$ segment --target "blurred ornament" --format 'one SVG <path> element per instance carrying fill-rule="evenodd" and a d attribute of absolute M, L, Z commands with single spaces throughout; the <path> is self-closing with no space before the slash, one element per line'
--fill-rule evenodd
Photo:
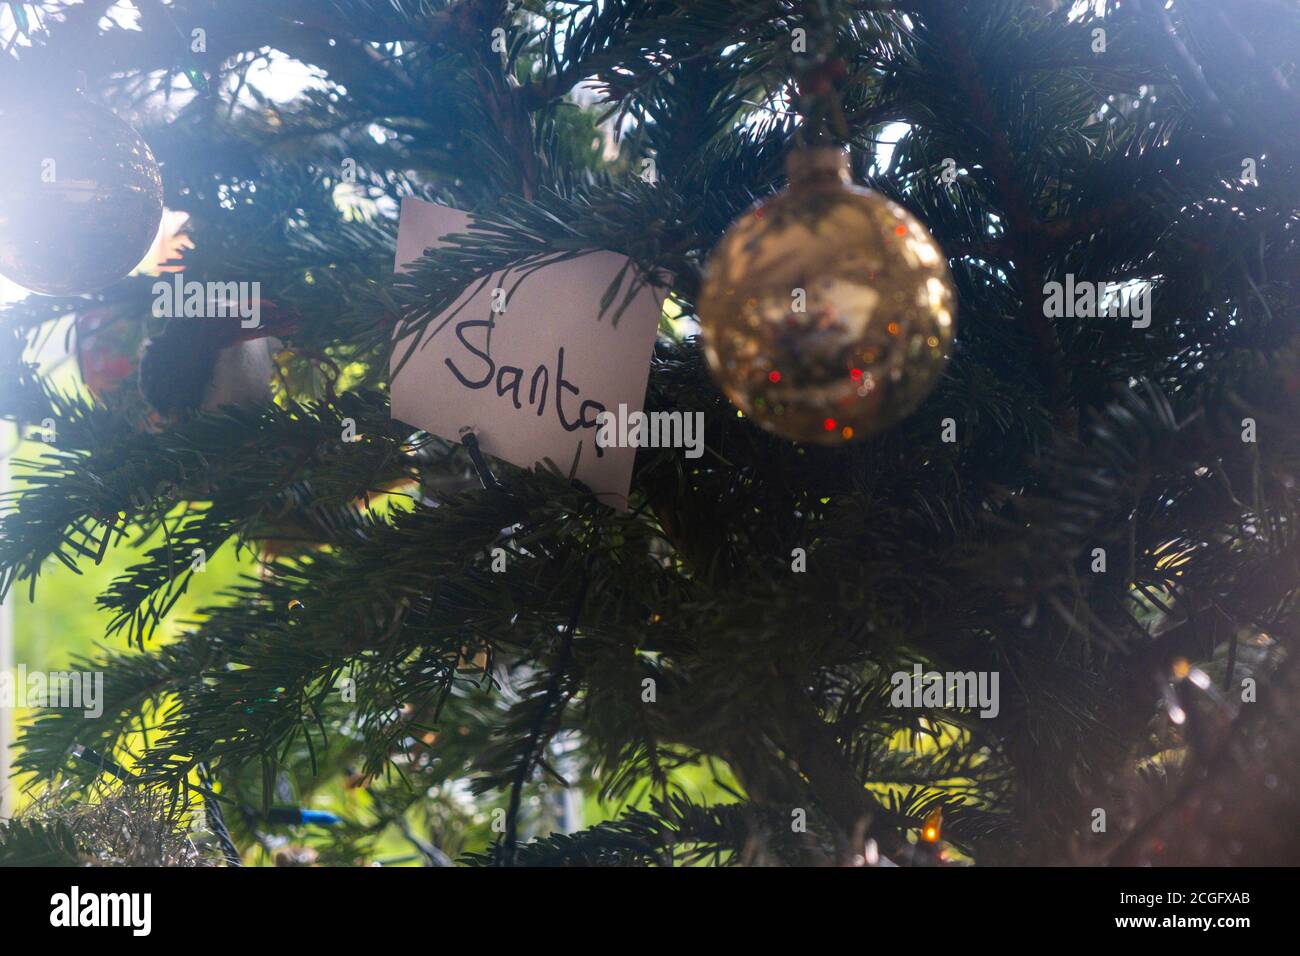
<path fill-rule="evenodd" d="M 140 360 L 139 373 L 140 389 L 146 401 L 162 416 L 171 417 L 198 410 L 211 411 L 226 406 L 252 408 L 269 403 L 273 397 L 272 383 L 276 369 L 274 356 L 281 344 L 277 338 L 267 337 L 265 327 L 254 333 L 243 333 L 237 322 L 201 319 L 171 319 L 159 335 L 146 342 Z"/>
<path fill-rule="evenodd" d="M 273 396 L 271 384 L 275 373 L 274 353 L 280 348 L 277 340 L 264 338 L 237 343 L 220 351 L 217 356 L 212 376 L 201 406 L 203 410 L 213 410 L 229 405 L 248 408 L 268 404 Z"/>
<path fill-rule="evenodd" d="M 760 203 L 734 223 L 711 254 L 698 308 L 706 359 L 714 377 L 729 399 L 762 427 L 792 440 L 832 445 L 862 438 L 891 426 L 914 410 L 937 384 L 954 334 L 956 296 L 943 252 L 918 219 L 885 196 L 849 183 L 846 154 L 833 147 L 793 151 L 787 162 L 789 188 Z"/>
<path fill-rule="evenodd" d="M 143 337 L 143 323 L 132 319 L 116 309 L 107 307 L 90 309 L 78 313 L 75 320 L 76 354 L 82 380 L 93 396 L 101 401 L 120 391 L 126 383 L 133 381 Z"/>
<path fill-rule="evenodd" d="M 183 348 L 175 338 L 159 337 L 147 343 L 140 364 L 141 390 L 146 400 L 160 414 L 168 418 L 193 410 L 213 411 L 224 406 L 251 408 L 270 403 L 273 395 L 271 384 L 274 375 L 273 340 L 261 339 L 239 342 L 210 352 L 201 346 L 190 351 Z"/>
<path fill-rule="evenodd" d="M 48 295 L 73 295 L 96 291 L 124 277 L 145 257 L 157 233 L 163 210 L 163 185 L 155 157 L 137 132 L 109 111 L 75 93 L 0 104 L 0 140 L 6 148 L 3 176 L 0 180 L 0 273 L 29 290 Z"/>

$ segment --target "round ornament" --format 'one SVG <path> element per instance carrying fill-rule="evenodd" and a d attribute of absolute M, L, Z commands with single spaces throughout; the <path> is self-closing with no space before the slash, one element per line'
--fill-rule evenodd
<path fill-rule="evenodd" d="M 730 400 L 745 414 L 767 430 L 796 441 L 833 445 L 866 437 L 899 422 L 922 402 L 939 380 L 955 330 L 956 296 L 943 252 L 921 222 L 887 196 L 850 184 L 846 154 L 832 147 L 794 151 L 787 160 L 788 188 L 754 207 L 731 226 L 710 257 L 698 306 L 704 353 L 713 376 Z"/>
<path fill-rule="evenodd" d="M 0 142 L 5 144 L 5 161 L 0 183 L 0 274 L 31 291 L 49 295 L 72 295 L 96 291 L 127 275 L 145 256 L 157 234 L 163 210 L 163 188 L 159 168 L 149 147 L 134 129 L 107 110 L 76 94 L 13 104 L 9 99 L 0 105 Z"/>

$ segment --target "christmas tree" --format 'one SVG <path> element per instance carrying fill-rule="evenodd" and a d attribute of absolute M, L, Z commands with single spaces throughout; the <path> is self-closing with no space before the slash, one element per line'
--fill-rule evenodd
<path fill-rule="evenodd" d="M 1296 346 L 1300 185 L 1300 8 L 1285 0 L 600 0 L 51 0 L 1 5 L 0 120 L 8 121 L 0 202 L 0 273 L 37 292 L 0 310 L 0 413 L 35 441 L 0 523 L 0 579 L 39 616 L 48 570 L 121 563 L 98 598 L 101 648 L 74 670 L 103 678 L 97 707 L 46 706 L 21 729 L 15 765 L 29 805 L 0 830 L 0 859 L 61 861 L 479 865 L 1254 863 L 1299 861 L 1300 755 L 1287 733 L 1300 708 L 1294 641 L 1300 590 L 1300 368 Z M 618 458 L 574 383 L 604 373 L 641 401 L 651 419 L 685 426 Z M 444 386 L 443 345 L 486 364 L 481 415 Z M 181 622 L 175 609 L 219 554 L 236 553 L 241 577 Z M 530 348 L 570 335 L 558 365 L 502 365 L 523 302 Z M 31 356 L 71 320 L 80 378 L 57 378 Z M 532 452 L 559 426 L 583 438 L 579 461 Z M 406 230 L 421 205 L 465 224 L 423 235 Z M 628 462 L 627 494 L 598 467 Z M 134 822 L 126 847 L 107 805 Z M 164 206 L 162 245 L 143 257 Z"/>

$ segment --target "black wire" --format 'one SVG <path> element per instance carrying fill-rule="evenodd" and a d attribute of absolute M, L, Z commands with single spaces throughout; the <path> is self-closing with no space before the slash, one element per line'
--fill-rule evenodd
<path fill-rule="evenodd" d="M 200 776 L 205 788 L 205 806 L 210 825 L 220 844 L 227 864 L 232 867 L 242 867 L 242 859 L 229 831 L 218 799 L 213 788 L 211 774 L 206 764 L 200 764 Z"/>

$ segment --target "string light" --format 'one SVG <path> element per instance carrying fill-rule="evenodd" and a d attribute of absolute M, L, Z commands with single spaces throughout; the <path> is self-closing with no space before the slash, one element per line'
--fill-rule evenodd
<path fill-rule="evenodd" d="M 941 836 L 942 822 L 942 807 L 937 807 L 926 816 L 921 834 L 923 840 L 932 844 L 938 842 Z"/>

